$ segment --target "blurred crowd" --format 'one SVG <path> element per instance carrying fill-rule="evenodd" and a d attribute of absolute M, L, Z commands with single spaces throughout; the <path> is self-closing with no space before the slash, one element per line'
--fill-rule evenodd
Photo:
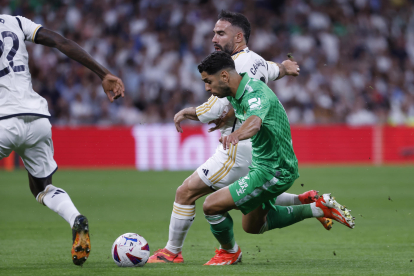
<path fill-rule="evenodd" d="M 185 107 L 201 105 L 209 96 L 197 70 L 198 63 L 214 49 L 212 45 L 213 28 L 220 10 L 224 9 L 243 13 L 250 21 L 252 30 L 248 47 L 268 60 L 281 63 L 290 52 L 301 66 L 301 74 L 298 78 L 288 77 L 268 83 L 284 105 L 291 124 L 331 124 L 336 123 L 354 125 L 377 124 L 414 125 L 414 2 L 409 0 L 290 0 L 286 1 L 258 0 L 148 0 L 20 1 L 1 1 L 2 13 L 24 16 L 75 41 L 112 72 L 123 79 L 126 90 L 126 98 L 111 104 L 100 86 L 100 79 L 87 69 L 53 49 L 30 43 L 28 47 L 34 89 L 48 100 L 53 125 L 128 125 L 172 122 L 175 113 Z"/>

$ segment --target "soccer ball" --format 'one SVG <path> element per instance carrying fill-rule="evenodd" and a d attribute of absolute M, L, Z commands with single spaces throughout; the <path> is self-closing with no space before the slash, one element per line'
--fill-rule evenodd
<path fill-rule="evenodd" d="M 118 266 L 123 267 L 143 267 L 148 260 L 150 255 L 150 251 L 149 246 L 146 240 L 141 236 L 135 233 L 126 233 L 117 238 L 114 243 L 111 251 L 113 260 Z"/>

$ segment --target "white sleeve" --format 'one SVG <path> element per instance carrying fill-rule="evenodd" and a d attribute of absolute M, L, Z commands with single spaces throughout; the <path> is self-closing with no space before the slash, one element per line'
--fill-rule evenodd
<path fill-rule="evenodd" d="M 267 61 L 268 67 L 268 79 L 273 81 L 277 79 L 279 76 L 280 70 L 279 72 L 279 67 L 276 63 L 269 61 Z"/>
<path fill-rule="evenodd" d="M 20 16 L 16 16 L 16 18 L 21 25 L 21 28 L 24 34 L 26 42 L 27 41 L 35 42 L 35 36 L 36 38 L 37 33 L 42 26 L 42 25 L 34 23 L 34 22 L 24 17 Z"/>
<path fill-rule="evenodd" d="M 208 101 L 201 105 L 196 108 L 196 113 L 199 120 L 203 123 L 207 123 L 220 117 L 224 111 L 227 105 L 228 100 L 226 99 L 224 100 L 219 98 L 215 96 L 211 96 Z"/>

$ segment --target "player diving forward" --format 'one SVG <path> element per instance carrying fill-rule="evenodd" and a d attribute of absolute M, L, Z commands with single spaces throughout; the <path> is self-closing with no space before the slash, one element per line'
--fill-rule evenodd
<path fill-rule="evenodd" d="M 200 64 L 198 68 L 207 91 L 220 98 L 227 97 L 233 107 L 236 117 L 244 123 L 240 128 L 226 136 L 220 138 L 224 150 L 229 149 L 234 151 L 242 140 L 251 139 L 252 145 L 252 162 L 249 173 L 232 184 L 217 191 L 207 197 L 203 205 L 204 214 L 211 226 L 212 233 L 221 244 L 228 244 L 234 242 L 233 227 L 233 222 L 227 211 L 238 209 L 243 213 L 242 225 L 245 232 L 253 234 L 261 234 L 272 229 L 285 227 L 311 217 L 327 217 L 335 220 L 353 229 L 355 224 L 349 210 L 335 201 L 329 194 L 324 194 L 315 202 L 309 204 L 289 206 L 277 206 L 277 197 L 290 188 L 299 176 L 297 159 L 293 150 L 290 126 L 285 110 L 275 94 L 267 85 L 245 73 L 239 75 L 235 68 L 234 61 L 227 53 L 219 52 L 214 52 L 204 59 Z M 220 259 L 221 264 L 229 264 L 238 262 L 241 258 L 241 252 L 237 260 L 220 258 L 217 253 L 213 259 Z"/>
<path fill-rule="evenodd" d="M 65 219 L 71 225 L 73 242 L 71 252 L 74 265 L 83 265 L 90 253 L 91 248 L 89 234 L 89 227 L 87 218 L 79 213 L 66 192 L 62 189 L 52 185 L 52 176 L 57 169 L 57 165 L 53 157 L 54 153 L 51 132 L 51 125 L 48 119 L 50 115 L 46 100 L 33 90 L 28 64 L 28 54 L 24 41 L 32 42 L 55 48 L 70 58 L 77 61 L 91 70 L 101 78 L 103 88 L 111 102 L 124 95 L 124 86 L 122 80 L 113 75 L 105 68 L 97 62 L 77 44 L 52 31 L 48 30 L 26 18 L 19 16 L 0 15 L 0 160 L 14 151 L 18 153 L 22 159 L 28 173 L 30 190 L 38 202 L 45 205 Z"/>
<path fill-rule="evenodd" d="M 169 227 L 169 240 L 165 248 L 157 251 L 149 259 L 149 263 L 171 262 L 180 263 L 184 261 L 181 253 L 185 238 L 193 222 L 195 215 L 195 201 L 199 198 L 229 185 L 248 173 L 252 158 L 252 149 L 250 140 L 240 141 L 237 147 L 225 151 L 220 144 L 216 150 L 215 154 L 196 170 L 177 190 Z M 212 41 L 216 50 L 225 52 L 232 55 L 238 73 L 246 72 L 251 77 L 262 80 L 265 84 L 270 80 L 279 79 L 286 75 L 298 76 L 299 69 L 295 61 L 286 60 L 281 64 L 265 61 L 263 58 L 247 48 L 247 44 L 250 34 L 250 23 L 244 15 L 237 13 L 222 11 L 219 15 L 214 30 L 215 34 Z M 191 107 L 178 112 L 174 119 L 178 131 L 182 132 L 180 122 L 186 119 L 199 120 L 204 123 L 218 119 L 224 112 L 228 112 L 231 105 L 226 98 L 219 98 L 212 96 L 207 102 L 197 108 Z M 300 195 L 284 193 L 276 199 L 276 205 L 296 205 L 310 203 L 317 199 L 317 191 L 310 191 Z M 226 136 L 241 126 L 241 121 L 231 117 L 222 120 L 220 129 L 222 136 Z M 233 242 L 229 244 L 222 244 L 220 254 L 226 257 L 236 260 L 241 253 L 237 244 Z M 319 219 L 329 231 L 332 224 L 331 220 L 324 218 Z"/>

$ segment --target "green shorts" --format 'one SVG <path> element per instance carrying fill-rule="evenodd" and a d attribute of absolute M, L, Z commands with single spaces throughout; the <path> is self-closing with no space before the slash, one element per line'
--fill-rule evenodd
<path fill-rule="evenodd" d="M 254 210 L 260 206 L 264 209 L 274 208 L 275 198 L 286 191 L 293 185 L 294 181 L 286 183 L 274 177 L 271 179 L 266 178 L 265 173 L 258 169 L 251 168 L 251 169 L 247 176 L 241 178 L 229 186 L 229 190 L 236 205 L 245 215 Z"/>

